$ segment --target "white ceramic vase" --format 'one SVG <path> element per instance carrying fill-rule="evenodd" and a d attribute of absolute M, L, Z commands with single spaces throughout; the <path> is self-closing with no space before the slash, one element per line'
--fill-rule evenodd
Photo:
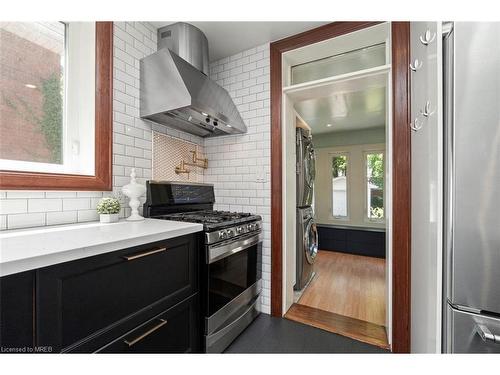
<path fill-rule="evenodd" d="M 117 213 L 115 214 L 100 214 L 100 222 L 103 223 L 111 223 L 118 222 L 119 220 L 119 214 Z"/>
<path fill-rule="evenodd" d="M 130 176 L 131 178 L 130 183 L 124 186 L 122 189 L 123 194 L 129 198 L 129 205 L 131 209 L 131 215 L 125 220 L 130 221 L 140 221 L 145 219 L 141 216 L 138 211 L 140 204 L 139 198 L 144 194 L 146 190 L 145 186 L 136 182 L 136 177 L 135 168 L 132 168 Z"/>

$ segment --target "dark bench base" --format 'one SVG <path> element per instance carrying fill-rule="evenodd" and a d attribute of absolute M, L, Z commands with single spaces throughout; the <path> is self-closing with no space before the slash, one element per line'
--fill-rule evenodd
<path fill-rule="evenodd" d="M 370 229 L 338 227 L 318 224 L 319 246 L 319 250 L 333 251 L 380 258 L 385 258 L 386 234 L 384 229 Z"/>

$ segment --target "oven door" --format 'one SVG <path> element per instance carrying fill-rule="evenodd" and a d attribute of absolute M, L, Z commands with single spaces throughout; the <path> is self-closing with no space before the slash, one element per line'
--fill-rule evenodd
<path fill-rule="evenodd" d="M 250 234 L 242 237 L 207 247 L 208 289 L 205 324 L 206 346 L 206 352 L 220 352 L 258 315 L 257 300 L 262 289 L 261 281 L 262 245 L 262 232 Z"/>

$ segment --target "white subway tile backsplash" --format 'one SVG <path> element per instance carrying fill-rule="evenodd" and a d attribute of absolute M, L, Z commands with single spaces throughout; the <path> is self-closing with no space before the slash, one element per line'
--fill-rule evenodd
<path fill-rule="evenodd" d="M 48 198 L 44 199 L 28 199 L 28 212 L 45 212 L 58 211 L 62 211 L 62 199 L 52 198 Z"/>
<path fill-rule="evenodd" d="M 44 213 L 27 213 L 25 214 L 16 214 L 8 215 L 7 220 L 7 225 L 8 229 L 14 229 L 30 227 L 41 226 L 46 225 L 45 216 L 47 215 Z"/>
<path fill-rule="evenodd" d="M 44 198 L 46 194 L 42 191 L 26 191 L 22 190 L 24 191 L 9 191 L 5 192 L 6 196 L 6 198 L 11 199 L 35 198 Z"/>
<path fill-rule="evenodd" d="M 151 141 L 147 141 L 139 138 L 135 138 L 134 143 L 136 147 L 138 147 L 142 148 L 146 150 L 151 150 L 152 148 L 152 143 Z M 179 132 L 179 134 L 178 138 L 185 139 L 183 138 L 187 138 L 187 140 L 190 140 L 191 138 L 189 135 L 181 132 Z"/>
<path fill-rule="evenodd" d="M 77 196 L 77 194 L 76 192 L 64 191 L 48 191 L 46 192 L 45 193 L 45 197 L 48 198 L 72 198 Z"/>
<path fill-rule="evenodd" d="M 135 103 L 134 97 L 132 96 L 117 90 L 114 90 L 114 98 L 115 100 L 124 104 L 134 105 Z"/>
<path fill-rule="evenodd" d="M 114 142 L 118 143 L 117 144 L 133 146 L 134 144 L 134 139 L 132 136 L 121 134 L 116 134 L 115 132 L 114 137 Z M 125 131 L 126 133 L 126 128 L 128 127 L 125 127 Z"/>
<path fill-rule="evenodd" d="M 63 211 L 82 210 L 89 209 L 90 207 L 90 198 L 69 198 L 63 200 Z"/>
<path fill-rule="evenodd" d="M 25 199 L 4 199 L 0 200 L 0 214 L 8 215 L 9 214 L 14 214 L 23 213 L 27 212 L 27 200 Z"/>
<path fill-rule="evenodd" d="M 125 153 L 125 146 L 122 144 L 113 143 L 113 153 L 115 154 L 124 155 Z M 115 166 L 112 168 L 115 169 Z M 115 171 L 112 173 L 116 173 Z"/>
<path fill-rule="evenodd" d="M 209 159 L 209 167 L 204 174 L 204 182 L 215 183 L 216 209 L 253 212 L 261 215 L 263 219 L 264 240 L 263 245 L 263 296 L 261 300 L 261 310 L 270 313 L 270 190 L 269 177 L 270 155 L 270 132 L 269 89 L 269 43 L 212 63 L 210 69 L 212 79 L 219 80 L 221 85 L 229 92 L 238 108 L 248 128 L 248 133 L 244 135 L 230 136 L 215 138 L 207 138 L 204 143 L 206 155 Z M 265 176 L 265 183 L 256 183 L 257 170 L 264 170 Z"/>
<path fill-rule="evenodd" d="M 81 209 L 77 211 L 77 221 L 80 222 L 96 221 L 99 220 L 99 216 L 96 210 L 95 209 L 81 210 Z"/>
<path fill-rule="evenodd" d="M 102 197 L 103 196 L 103 192 L 97 191 L 80 191 L 82 192 L 77 192 L 77 197 L 86 198 Z"/>
<path fill-rule="evenodd" d="M 134 122 L 130 125 L 132 126 L 126 126 L 125 129 L 127 136 L 132 137 L 142 138 L 144 133 L 145 132 L 141 129 L 137 127 L 135 127 L 135 123 Z M 131 146 L 133 143 L 130 143 Z M 129 143 L 127 143 L 125 144 L 129 144 Z"/>
<path fill-rule="evenodd" d="M 116 155 L 114 155 L 114 163 L 117 164 L 125 166 L 134 166 L 134 158 L 130 156 Z"/>
<path fill-rule="evenodd" d="M 53 225 L 66 224 L 73 223 L 77 222 L 77 211 L 64 211 L 62 212 L 47 212 L 46 217 L 46 225 Z"/>
<path fill-rule="evenodd" d="M 140 158 L 136 157 L 135 160 L 135 167 L 147 168 L 151 166 L 151 160 Z"/>
<path fill-rule="evenodd" d="M 140 148 L 130 146 L 126 146 L 125 149 L 125 155 L 130 156 L 136 157 L 140 157 L 140 158 L 144 157 L 144 150 Z"/>
<path fill-rule="evenodd" d="M 113 186 L 118 187 L 122 187 L 128 184 L 130 180 L 130 178 L 128 175 L 124 176 L 119 176 L 115 175 L 113 178 Z"/>
<path fill-rule="evenodd" d="M 133 23 L 131 22 L 126 22 L 125 29 L 126 32 L 131 36 L 135 38 L 141 42 L 144 36 L 141 32 L 134 28 Z"/>

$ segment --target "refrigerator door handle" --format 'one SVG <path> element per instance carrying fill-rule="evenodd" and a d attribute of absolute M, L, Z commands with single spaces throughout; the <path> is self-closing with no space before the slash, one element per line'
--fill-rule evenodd
<path fill-rule="evenodd" d="M 476 327 L 475 330 L 476 332 L 481 338 L 484 342 L 489 342 L 493 343 L 500 344 L 500 335 L 493 334 L 486 325 L 478 323 L 476 323 Z"/>
<path fill-rule="evenodd" d="M 443 217 L 444 225 L 443 238 L 444 246 L 443 250 L 444 254 L 444 285 L 445 289 L 443 294 L 444 300 L 443 306 L 446 306 L 446 299 L 453 300 L 452 279 L 453 238 L 454 214 L 453 210 L 454 196 L 454 170 L 455 166 L 454 153 L 454 44 L 453 23 L 443 24 L 443 57 L 443 93 L 444 109 L 443 113 L 444 133 L 444 194 L 443 198 L 444 204 L 444 210 Z"/>

